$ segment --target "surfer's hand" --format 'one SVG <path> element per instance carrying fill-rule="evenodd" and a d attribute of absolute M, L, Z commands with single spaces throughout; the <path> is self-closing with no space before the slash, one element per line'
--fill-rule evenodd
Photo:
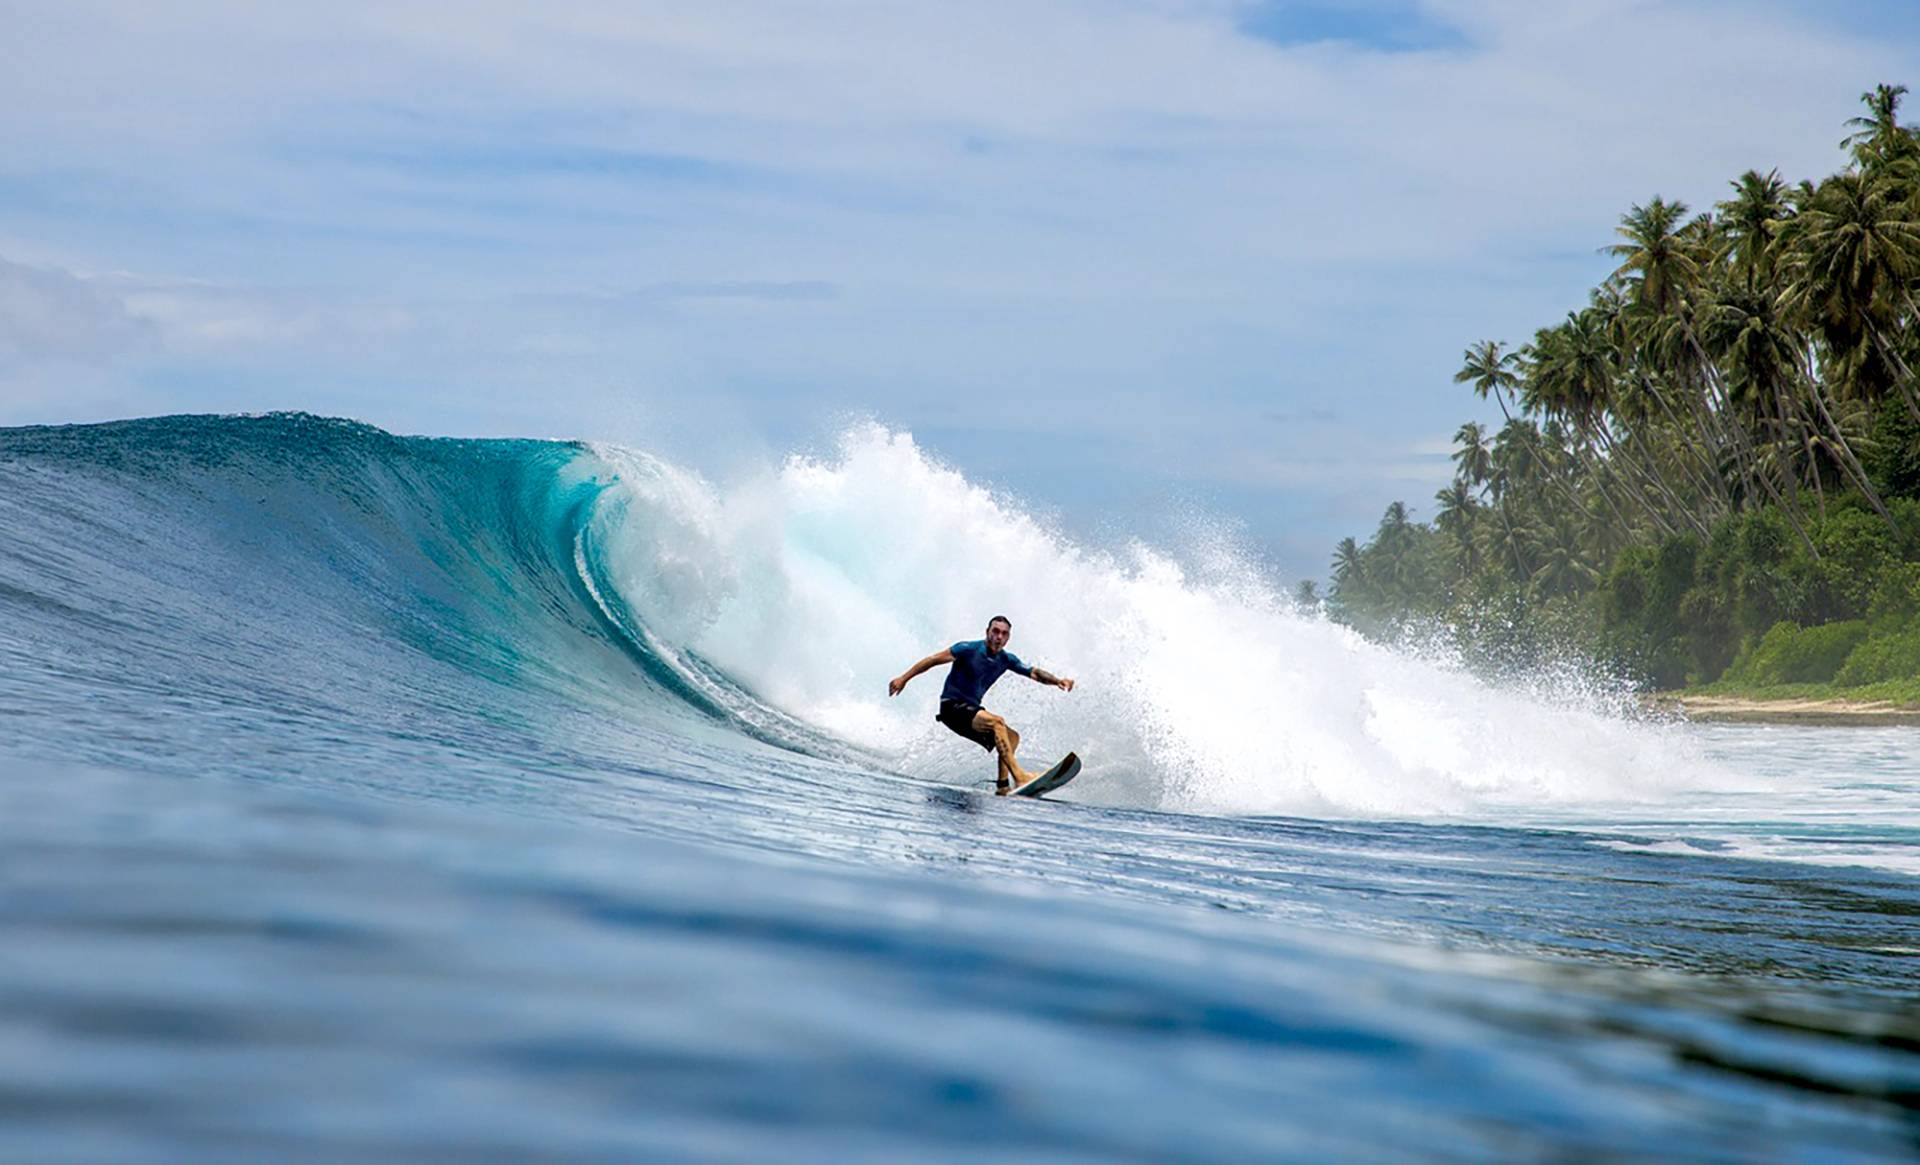
<path fill-rule="evenodd" d="M 903 676 L 890 680 L 888 687 L 888 693 L 890 697 L 896 696 L 903 690 L 908 680 Z"/>
<path fill-rule="evenodd" d="M 1070 678 L 1060 677 L 1055 680 L 1056 685 L 1064 691 L 1071 692 L 1075 685 L 1075 681 Z"/>

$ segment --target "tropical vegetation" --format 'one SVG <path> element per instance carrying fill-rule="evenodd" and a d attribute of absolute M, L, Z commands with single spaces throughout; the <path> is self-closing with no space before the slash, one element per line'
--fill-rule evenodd
<path fill-rule="evenodd" d="M 1581 306 L 1516 348 L 1490 339 L 1468 345 L 1453 381 L 1498 406 L 1499 424 L 1466 421 L 1453 436 L 1455 472 L 1426 523 L 1395 501 L 1367 540 L 1345 539 L 1336 548 L 1324 604 L 1331 616 L 1376 637 L 1444 627 L 1477 661 L 1513 665 L 1571 648 L 1654 685 L 1884 684 L 1920 680 L 1920 157 L 1920 131 L 1899 121 L 1905 86 L 1881 85 L 1863 95 L 1864 113 L 1848 122 L 1843 169 L 1815 183 L 1752 169 L 1730 182 L 1726 198 L 1700 211 L 1657 195 L 1625 213 L 1608 248 L 1614 268 Z"/>

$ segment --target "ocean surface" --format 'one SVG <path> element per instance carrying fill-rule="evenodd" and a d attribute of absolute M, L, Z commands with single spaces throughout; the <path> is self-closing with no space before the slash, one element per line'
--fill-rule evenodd
<path fill-rule="evenodd" d="M 653 452 L 579 443 L 418 439 L 300 414 L 0 430 L 0 1159 L 11 1161 L 1032 1160 L 1539 1160 L 1864 1161 L 1920 1158 L 1920 729 L 1694 728 L 1640 718 L 1630 697 L 1571 670 L 1492 688 L 1435 653 L 1384 650 L 1289 604 L 1277 582 L 1215 529 L 1178 546 L 1088 545 L 882 427 L 853 427 L 834 448 L 712 482 Z M 1080 680 L 1071 694 L 1008 677 L 989 698 L 1023 733 L 1032 766 L 1077 748 L 1086 771 L 1052 801 L 994 798 L 986 755 L 934 724 L 938 672 L 888 700 L 887 678 L 1006 612 L 1022 658 Z"/>

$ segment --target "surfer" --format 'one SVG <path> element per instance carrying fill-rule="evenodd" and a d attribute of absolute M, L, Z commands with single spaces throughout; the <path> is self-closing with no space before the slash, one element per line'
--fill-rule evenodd
<path fill-rule="evenodd" d="M 996 791 L 1003 794 L 1034 779 L 1034 775 L 1020 768 L 1015 757 L 1021 736 L 1001 717 L 980 707 L 986 692 L 1007 670 L 1071 692 L 1076 682 L 1027 665 L 1005 648 L 1011 634 L 1011 621 L 1001 614 L 990 619 L 983 640 L 958 642 L 917 662 L 906 672 L 888 682 L 889 697 L 898 695 L 913 678 L 938 665 L 953 664 L 942 692 L 937 720 L 955 733 L 997 753 Z"/>

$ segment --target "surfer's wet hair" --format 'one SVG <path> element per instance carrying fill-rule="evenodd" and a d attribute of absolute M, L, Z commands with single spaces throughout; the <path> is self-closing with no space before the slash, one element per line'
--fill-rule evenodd
<path fill-rule="evenodd" d="M 1009 632 L 1013 629 L 1010 619 L 1003 615 L 996 615 L 990 619 L 987 625 L 989 629 L 996 623 L 1005 623 Z"/>

